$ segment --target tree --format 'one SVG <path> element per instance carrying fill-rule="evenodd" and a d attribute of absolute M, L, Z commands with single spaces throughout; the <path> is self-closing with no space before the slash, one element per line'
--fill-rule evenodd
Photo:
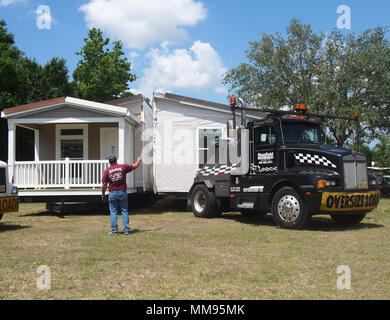
<path fill-rule="evenodd" d="M 27 80 L 27 76 L 23 67 L 23 60 L 24 54 L 15 46 L 14 37 L 12 34 L 7 31 L 5 20 L 0 20 L 0 111 L 6 108 L 15 106 L 23 101 L 24 92 L 28 90 Z M 8 143 L 7 134 L 7 123 L 5 119 L 0 119 L 0 159 L 6 161 L 7 161 L 7 147 Z"/>
<path fill-rule="evenodd" d="M 381 167 L 385 167 L 389 168 L 390 166 L 390 136 L 381 136 L 379 139 L 379 143 L 376 144 L 373 150 L 373 161 L 375 162 L 375 166 Z"/>
<path fill-rule="evenodd" d="M 69 77 L 68 75 L 69 71 L 66 65 L 66 60 L 58 57 L 53 57 L 43 68 L 43 73 L 45 80 L 45 85 L 47 90 L 44 99 L 50 99 L 59 97 L 64 96 L 70 96 L 74 94 L 75 88 L 73 83 L 69 82 Z"/>
<path fill-rule="evenodd" d="M 23 63 L 23 68 L 25 69 L 28 79 L 28 83 L 29 89 L 24 98 L 24 103 L 30 103 L 38 101 L 51 99 L 63 96 L 73 95 L 74 91 L 74 85 L 68 81 L 68 69 L 66 66 L 66 59 L 55 57 L 43 66 L 37 63 L 35 59 L 24 58 Z"/>
<path fill-rule="evenodd" d="M 24 55 L 14 44 L 14 36 L 7 31 L 5 20 L 0 20 L 0 107 L 1 109 L 13 106 L 23 101 L 23 93 L 27 88 L 27 84 L 26 82 L 27 78 L 23 68 L 23 64 L 22 63 Z"/>
<path fill-rule="evenodd" d="M 108 38 L 104 39 L 101 30 L 93 28 L 89 31 L 88 38 L 84 38 L 85 44 L 80 52 L 75 53 L 81 57 L 73 74 L 74 81 L 77 87 L 77 94 L 80 98 L 100 102 L 108 101 L 122 96 L 128 94 L 128 83 L 136 80 L 136 76 L 130 72 L 131 68 L 131 63 L 127 61 L 122 48 L 122 43 L 119 41 L 113 41 L 112 51 L 108 47 L 110 41 Z"/>
<path fill-rule="evenodd" d="M 325 39 L 319 63 L 318 84 L 318 98 L 316 104 L 320 110 L 327 114 L 334 115 L 351 116 L 353 110 L 358 110 L 361 115 L 361 124 L 359 134 L 362 138 L 366 138 L 367 142 L 384 134 L 390 123 L 390 112 L 388 106 L 390 99 L 390 55 L 389 42 L 385 39 L 386 29 L 379 27 L 374 30 L 367 30 L 357 36 L 353 34 L 345 35 L 338 31 L 333 32 Z M 348 123 L 342 120 L 329 120 L 325 122 L 339 146 L 343 146 L 353 135 L 353 123 Z"/>
<path fill-rule="evenodd" d="M 283 37 L 279 32 L 274 35 L 263 34 L 259 41 L 250 42 L 250 47 L 246 52 L 249 63 L 242 63 L 228 72 L 224 79 L 224 84 L 229 84 L 234 91 L 252 105 L 277 109 L 291 107 L 298 103 L 308 103 L 314 112 L 322 112 L 327 115 L 335 115 L 352 116 L 354 109 L 360 110 L 361 120 L 360 136 L 365 137 L 370 140 L 385 132 L 390 123 L 390 111 L 388 106 L 390 99 L 390 50 L 388 40 L 384 37 L 387 29 L 379 27 L 374 30 L 368 30 L 357 36 L 353 34 L 346 35 L 339 31 L 335 31 L 326 36 L 322 33 L 315 34 L 310 26 L 293 19 L 287 29 L 287 38 Z M 329 120 L 325 122 L 327 134 L 336 141 L 338 146 L 343 146 L 353 136 L 354 122 Z"/>
<path fill-rule="evenodd" d="M 72 94 L 74 90 L 73 84 L 68 82 L 68 71 L 65 60 L 60 58 L 53 58 L 43 67 L 33 59 L 26 58 L 24 53 L 15 46 L 14 36 L 7 31 L 5 20 L 0 20 L 0 110 L 18 105 L 25 104 Z M 30 159 L 33 146 L 33 133 L 27 129 L 17 128 L 17 132 L 16 136 L 18 140 L 17 147 L 22 149 L 16 150 L 17 156 L 29 154 Z M 7 123 L 5 119 L 0 119 L 0 159 L 7 162 L 7 150 L 8 146 L 7 131 Z"/>

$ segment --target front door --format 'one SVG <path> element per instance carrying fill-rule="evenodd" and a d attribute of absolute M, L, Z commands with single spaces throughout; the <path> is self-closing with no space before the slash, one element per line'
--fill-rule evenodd
<path fill-rule="evenodd" d="M 112 155 L 116 155 L 114 156 L 118 157 L 118 128 L 101 128 L 100 131 L 100 159 L 102 160 L 106 160 Z"/>
<path fill-rule="evenodd" d="M 251 175 L 264 174 L 273 172 L 277 171 L 277 155 L 276 148 L 277 144 L 275 130 L 275 126 L 272 124 L 264 124 L 264 125 L 252 128 L 250 138 L 252 142 L 251 155 L 251 161 L 250 169 Z"/>

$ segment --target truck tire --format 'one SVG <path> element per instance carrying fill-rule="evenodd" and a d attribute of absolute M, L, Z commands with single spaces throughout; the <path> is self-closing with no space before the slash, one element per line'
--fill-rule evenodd
<path fill-rule="evenodd" d="M 0 214 L 0 221 L 2 219 L 3 215 L 4 214 Z"/>
<path fill-rule="evenodd" d="M 273 218 L 276 224 L 282 228 L 291 229 L 300 229 L 304 227 L 310 218 L 307 207 L 306 203 L 302 201 L 301 197 L 298 192 L 294 189 L 290 187 L 284 187 L 277 191 L 272 200 L 272 212 Z"/>
<path fill-rule="evenodd" d="M 200 184 L 195 186 L 192 192 L 191 199 L 191 205 L 192 211 L 196 217 L 203 218 L 213 218 L 219 215 L 216 209 L 216 203 L 215 196 L 214 192 L 209 190 L 204 184 Z"/>
<path fill-rule="evenodd" d="M 358 224 L 365 218 L 366 214 L 364 213 L 365 214 L 361 214 L 341 215 L 331 215 L 331 218 L 335 221 L 337 225 L 342 226 L 354 226 Z"/>

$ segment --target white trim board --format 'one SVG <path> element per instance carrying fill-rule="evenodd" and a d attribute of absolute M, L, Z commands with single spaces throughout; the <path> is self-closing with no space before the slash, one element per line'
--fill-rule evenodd
<path fill-rule="evenodd" d="M 56 124 L 67 123 L 71 124 L 76 123 L 99 123 L 99 122 L 103 123 L 112 122 L 117 123 L 122 119 L 118 117 L 105 117 L 99 118 L 101 117 L 97 118 L 93 118 L 83 119 L 72 118 L 50 119 L 39 118 L 33 119 L 24 119 L 20 118 L 14 119 L 7 119 L 8 123 L 23 124 Z"/>

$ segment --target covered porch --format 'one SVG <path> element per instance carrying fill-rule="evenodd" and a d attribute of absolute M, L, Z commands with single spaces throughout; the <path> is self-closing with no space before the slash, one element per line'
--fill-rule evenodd
<path fill-rule="evenodd" d="M 68 97 L 64 97 L 28 105 L 5 109 L 2 115 L 8 122 L 8 161 L 10 176 L 18 187 L 21 195 L 33 195 L 47 193 L 75 192 L 79 194 L 94 194 L 100 192 L 101 181 L 104 170 L 108 167 L 108 157 L 112 154 L 116 155 L 119 163 L 134 163 L 134 130 L 141 122 L 137 116 L 124 107 L 99 103 Z M 128 193 L 135 191 L 134 174 L 127 175 Z M 24 133 L 32 137 L 26 145 L 17 145 L 17 141 L 24 140 L 15 137 Z M 28 153 L 28 160 L 25 159 Z"/>

